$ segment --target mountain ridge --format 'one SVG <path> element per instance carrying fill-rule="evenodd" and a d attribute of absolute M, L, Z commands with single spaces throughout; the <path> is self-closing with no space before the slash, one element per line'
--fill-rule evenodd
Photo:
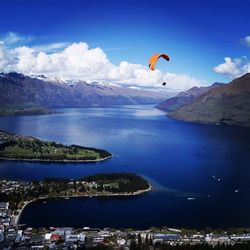
<path fill-rule="evenodd" d="M 217 88 L 212 89 L 198 97 L 195 101 L 185 105 L 168 114 L 170 117 L 176 119 L 191 122 L 211 124 L 222 125 L 232 125 L 246 127 L 250 127 L 250 73 L 247 74 L 235 79 L 229 83 L 224 85 Z"/>
<path fill-rule="evenodd" d="M 216 82 L 209 86 L 203 87 L 199 87 L 195 86 L 185 91 L 180 92 L 180 93 L 173 97 L 169 98 L 166 100 L 156 105 L 156 108 L 163 111 L 170 112 L 175 110 L 182 106 L 183 106 L 193 101 L 198 97 L 208 91 L 214 88 L 216 88 L 223 85 L 223 83 Z"/>

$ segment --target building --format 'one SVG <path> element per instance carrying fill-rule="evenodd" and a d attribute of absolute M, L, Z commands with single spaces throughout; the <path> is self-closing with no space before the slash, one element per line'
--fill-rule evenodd
<path fill-rule="evenodd" d="M 154 236 L 153 243 L 160 242 L 178 241 L 180 240 L 180 236 L 176 234 L 154 234 Z"/>

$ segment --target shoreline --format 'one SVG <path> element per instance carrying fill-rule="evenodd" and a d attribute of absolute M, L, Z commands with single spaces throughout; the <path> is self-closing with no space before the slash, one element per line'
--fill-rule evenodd
<path fill-rule="evenodd" d="M 113 157 L 112 153 L 111 155 L 100 159 L 90 160 L 61 160 L 43 159 L 22 159 L 14 158 L 0 157 L 0 160 L 13 161 L 31 162 L 49 162 L 54 163 L 52 162 L 61 163 L 92 163 L 104 161 L 109 159 Z"/>
<path fill-rule="evenodd" d="M 139 190 L 135 192 L 131 193 L 102 193 L 88 194 L 84 194 L 67 196 L 63 196 L 47 197 L 39 197 L 29 201 L 24 201 L 24 204 L 21 209 L 15 211 L 19 211 L 17 215 L 14 218 L 14 222 L 17 227 L 19 224 L 19 220 L 26 206 L 31 203 L 36 201 L 50 199 L 64 199 L 77 198 L 81 198 L 102 197 L 113 197 L 126 196 L 124 197 L 131 196 L 135 196 L 152 191 L 153 189 L 151 185 L 149 185 L 149 188 L 143 190 Z"/>
<path fill-rule="evenodd" d="M 15 210 L 18 211 L 19 211 L 17 215 L 14 215 L 14 225 L 18 226 L 19 223 L 18 222 L 23 211 L 27 205 L 37 200 L 37 198 L 29 201 L 24 201 L 24 203 L 21 209 Z"/>
<path fill-rule="evenodd" d="M 199 125 L 217 126 L 219 126 L 224 127 L 222 126 L 228 127 L 232 127 L 249 129 L 250 127 L 250 125 L 246 125 L 237 123 L 233 124 L 227 123 L 222 123 L 219 121 L 212 121 L 196 120 L 192 120 L 184 118 L 177 117 L 173 115 L 169 112 L 167 112 L 166 115 L 169 118 L 173 120 L 185 123 L 187 123 Z"/>

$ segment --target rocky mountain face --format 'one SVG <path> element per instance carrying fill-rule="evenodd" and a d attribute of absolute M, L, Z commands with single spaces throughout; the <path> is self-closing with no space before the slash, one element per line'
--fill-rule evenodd
<path fill-rule="evenodd" d="M 25 76 L 25 75 L 14 72 L 10 73 L 0 73 L 0 105 L 31 104 L 48 107 L 78 107 L 103 106 L 133 104 L 149 104 L 156 103 L 163 100 L 166 96 L 165 94 L 157 92 L 140 90 L 109 84 L 103 84 L 95 82 L 89 83 L 82 81 L 65 81 L 57 78 L 51 79 L 47 78 L 43 75 L 34 77 Z"/>
<path fill-rule="evenodd" d="M 166 100 L 160 103 L 156 106 L 156 108 L 164 111 L 169 112 L 173 111 L 179 108 L 180 107 L 192 102 L 198 97 L 212 89 L 220 86 L 224 84 L 223 83 L 219 83 L 217 82 L 212 85 L 207 87 L 193 87 L 190 89 L 186 91 L 181 92 L 177 95 Z"/>
<path fill-rule="evenodd" d="M 205 93 L 200 96 L 194 101 L 185 105 L 170 113 L 170 117 L 181 120 L 193 122 L 212 124 L 220 125 L 220 124 L 241 126 L 246 127 L 250 127 L 250 72 L 240 77 L 227 84 L 212 89 Z"/>

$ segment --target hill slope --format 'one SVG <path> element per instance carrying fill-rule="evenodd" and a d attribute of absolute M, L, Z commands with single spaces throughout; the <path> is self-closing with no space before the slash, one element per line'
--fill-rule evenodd
<path fill-rule="evenodd" d="M 158 104 L 156 107 L 158 109 L 169 112 L 173 111 L 179 108 L 180 107 L 192 102 L 198 97 L 212 89 L 218 87 L 222 85 L 222 83 L 217 83 L 217 82 L 212 85 L 207 87 L 196 87 L 196 86 L 186 91 L 181 92 L 177 95 L 166 100 Z"/>
<path fill-rule="evenodd" d="M 211 90 L 198 97 L 195 101 L 191 103 L 181 107 L 174 112 L 170 113 L 170 117 L 181 120 L 193 122 L 213 124 L 222 124 L 242 126 L 246 127 L 250 127 L 250 73 L 248 73 L 243 76 L 234 80 L 228 84 L 219 87 Z"/>

